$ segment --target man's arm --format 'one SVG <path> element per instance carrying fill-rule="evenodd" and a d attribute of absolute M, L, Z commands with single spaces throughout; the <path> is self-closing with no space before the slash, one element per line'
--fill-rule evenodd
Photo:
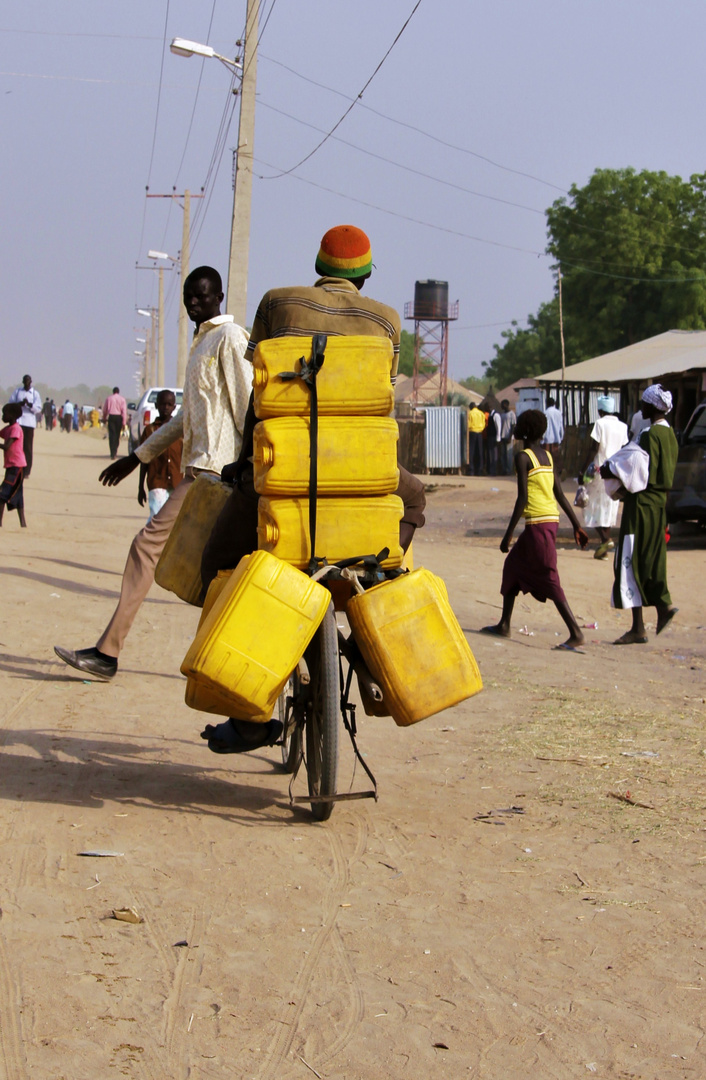
<path fill-rule="evenodd" d="M 252 389 L 252 366 L 246 359 L 246 343 L 237 332 L 233 334 L 224 334 L 219 347 L 219 359 L 235 427 L 242 445 L 245 427 L 245 422 Z"/>
<path fill-rule="evenodd" d="M 104 486 L 114 486 L 118 484 L 137 468 L 140 463 L 148 464 L 178 438 L 183 437 L 183 415 L 181 411 L 151 435 L 136 451 L 123 458 L 118 459 L 100 473 L 99 480 Z"/>
<path fill-rule="evenodd" d="M 43 407 L 41 398 L 37 391 L 33 389 L 33 402 L 31 406 L 28 406 L 31 410 L 34 415 L 37 416 L 41 415 Z"/>

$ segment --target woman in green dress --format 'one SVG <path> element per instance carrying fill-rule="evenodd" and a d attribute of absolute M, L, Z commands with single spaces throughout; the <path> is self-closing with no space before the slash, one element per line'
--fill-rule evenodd
<path fill-rule="evenodd" d="M 615 608 L 632 608 L 632 628 L 616 640 L 614 644 L 641 644 L 647 642 L 643 617 L 643 606 L 654 606 L 657 610 L 657 634 L 661 633 L 679 610 L 673 606 L 667 583 L 666 520 L 666 496 L 672 485 L 678 454 L 678 442 L 665 417 L 672 407 L 672 394 L 656 383 L 646 389 L 642 397 L 642 415 L 652 423 L 640 433 L 639 444 L 649 455 L 649 479 L 645 489 L 636 493 L 627 493 L 625 497 L 618 545 L 615 553 L 612 603 Z M 613 475 L 607 461 L 601 468 L 601 475 L 606 479 Z"/>

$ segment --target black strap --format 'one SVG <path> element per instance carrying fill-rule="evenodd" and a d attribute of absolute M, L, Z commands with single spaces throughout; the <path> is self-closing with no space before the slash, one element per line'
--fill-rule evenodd
<path fill-rule="evenodd" d="M 309 500 L 310 561 L 308 571 L 311 576 L 318 568 L 321 562 L 316 556 L 316 533 L 318 474 L 318 401 L 316 377 L 323 364 L 327 338 L 326 334 L 314 334 L 312 338 L 312 351 L 311 360 L 307 361 L 304 357 L 299 358 L 301 366 L 298 372 L 279 372 L 279 377 L 284 380 L 299 378 L 310 388 L 310 455 Z"/>

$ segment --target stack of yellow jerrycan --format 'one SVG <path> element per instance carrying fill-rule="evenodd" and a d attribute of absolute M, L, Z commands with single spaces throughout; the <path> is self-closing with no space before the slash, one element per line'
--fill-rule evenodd
<path fill-rule="evenodd" d="M 187 704 L 204 711 L 264 722 L 270 718 L 277 698 L 324 617 L 332 595 L 299 568 L 313 568 L 309 514 L 311 389 L 296 375 L 312 356 L 312 338 L 283 338 L 259 343 L 254 356 L 254 406 L 259 421 L 254 430 L 254 483 L 259 496 L 258 551 L 242 559 L 234 572 L 221 574 L 209 587 L 199 630 L 181 668 L 187 679 Z M 324 361 L 316 377 L 318 404 L 316 549 L 313 554 L 332 563 L 390 549 L 382 567 L 399 568 L 404 560 L 398 537 L 403 504 L 394 493 L 398 485 L 396 422 L 389 417 L 394 403 L 390 375 L 394 352 L 390 340 L 373 337 L 340 337 L 327 340 Z M 427 570 L 418 569 L 376 586 L 347 601 L 346 610 L 357 646 L 383 692 L 385 709 L 399 725 L 412 724 L 473 695 L 483 687 L 478 668 L 449 603 L 444 583 Z"/>
<path fill-rule="evenodd" d="M 395 401 L 390 377 L 394 351 L 390 339 L 370 336 L 328 337 L 323 364 L 316 377 L 318 404 L 318 469 L 315 553 L 310 550 L 309 521 L 309 445 L 311 392 L 301 378 L 282 379 L 282 373 L 299 373 L 312 354 L 312 338 L 287 337 L 260 342 L 254 353 L 253 391 L 255 412 L 260 422 L 254 429 L 254 486 L 259 495 L 258 547 L 300 568 L 308 567 L 313 554 L 326 558 L 329 563 L 390 549 L 383 567 L 400 567 L 404 555 L 399 543 L 399 525 L 403 511 L 402 501 L 394 494 L 398 486 L 397 452 L 398 428 L 391 414 Z"/>
<path fill-rule="evenodd" d="M 201 576 L 201 555 L 217 518 L 230 495 L 232 488 L 211 474 L 202 472 L 192 483 L 184 499 L 178 515 L 155 569 L 155 581 L 162 587 L 174 593 L 189 604 L 199 606 L 201 602 L 202 585 Z"/>

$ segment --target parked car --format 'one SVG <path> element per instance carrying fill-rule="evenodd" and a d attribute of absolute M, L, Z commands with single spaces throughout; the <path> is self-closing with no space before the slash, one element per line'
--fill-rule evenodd
<path fill-rule="evenodd" d="M 667 520 L 671 522 L 691 520 L 706 524 L 706 400 L 696 407 L 681 436 L 677 464 L 672 488 L 667 497 Z"/>
<path fill-rule="evenodd" d="M 184 391 L 180 388 L 166 387 L 151 387 L 146 390 L 133 410 L 128 412 L 129 438 L 129 448 L 132 453 L 139 444 L 145 426 L 155 420 L 157 416 L 156 400 L 159 392 L 164 389 L 171 390 L 175 395 L 177 404 L 173 415 L 177 414 L 181 409 Z"/>

